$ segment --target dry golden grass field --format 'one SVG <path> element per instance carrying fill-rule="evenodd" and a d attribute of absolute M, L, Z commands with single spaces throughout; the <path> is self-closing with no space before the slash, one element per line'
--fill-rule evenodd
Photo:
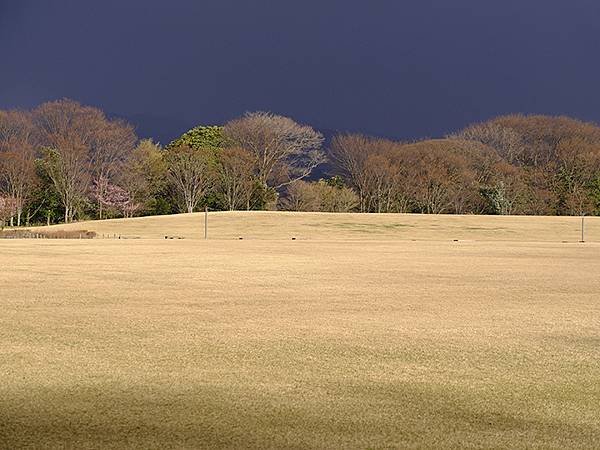
<path fill-rule="evenodd" d="M 588 219 L 587 243 L 579 243 L 579 218 L 257 213 L 213 213 L 209 219 L 209 240 L 203 240 L 203 214 L 80 223 L 61 228 L 96 230 L 98 240 L 0 240 L 0 448 L 420 448 L 600 448 L 600 219 Z M 164 235 L 186 238 L 165 241 Z"/>

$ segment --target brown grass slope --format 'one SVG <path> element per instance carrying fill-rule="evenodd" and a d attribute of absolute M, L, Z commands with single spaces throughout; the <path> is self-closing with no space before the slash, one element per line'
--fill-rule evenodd
<path fill-rule="evenodd" d="M 208 223 L 209 237 L 213 239 L 288 239 L 292 238 L 314 240 L 342 239 L 349 240 L 463 240 L 551 242 L 578 242 L 581 236 L 581 219 L 577 217 L 485 216 L 461 215 L 377 214 L 352 214 L 277 212 L 210 212 Z M 147 238 L 163 238 L 169 236 L 188 238 L 204 238 L 204 213 L 186 214 L 84 222 L 53 226 L 49 229 L 85 230 L 94 231 L 99 235 Z M 586 241 L 600 242 L 600 217 L 589 217 L 585 219 L 586 225 Z"/>
<path fill-rule="evenodd" d="M 529 233 L 515 228 L 515 240 L 490 241 L 496 218 L 482 220 L 476 238 L 472 229 L 461 231 L 472 241 L 454 242 L 448 239 L 476 218 L 432 217 L 426 234 L 436 240 L 381 229 L 380 224 L 424 220 L 420 217 L 265 214 L 215 214 L 212 235 L 227 238 L 237 235 L 239 224 L 245 223 L 254 239 L 236 240 L 0 240 L 0 448 L 599 448 L 600 440 L 600 244 L 550 242 L 560 234 L 547 225 L 558 223 L 575 234 L 577 226 L 564 220 L 530 218 L 522 227 L 540 232 L 539 242 L 517 242 Z M 91 223 L 101 232 L 119 224 L 120 233 L 160 238 L 162 226 L 144 228 L 145 220 L 201 223 L 201 215 Z M 357 231 L 350 223 L 373 223 L 373 231 Z M 305 240 L 290 241 L 289 236 L 306 229 Z M 179 229 L 189 237 L 198 237 L 197 231 Z M 447 230 L 435 232 L 434 222 Z M 268 240 L 267 229 L 278 239 Z"/>

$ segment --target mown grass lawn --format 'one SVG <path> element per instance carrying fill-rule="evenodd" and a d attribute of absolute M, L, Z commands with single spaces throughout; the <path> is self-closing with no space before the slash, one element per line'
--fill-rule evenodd
<path fill-rule="evenodd" d="M 178 448 L 598 448 L 600 444 L 600 245 L 556 242 L 492 241 L 483 230 L 470 241 L 452 242 L 453 228 L 441 229 L 436 240 L 360 239 L 353 235 L 291 241 L 278 223 L 279 239 L 166 240 L 162 239 L 56 241 L 34 240 L 0 241 L 0 447 L 105 448 L 109 447 Z M 249 229 L 259 230 L 250 215 L 245 217 Z M 270 216 L 256 215 L 264 226 Z M 144 232 L 161 234 L 150 227 Z"/>

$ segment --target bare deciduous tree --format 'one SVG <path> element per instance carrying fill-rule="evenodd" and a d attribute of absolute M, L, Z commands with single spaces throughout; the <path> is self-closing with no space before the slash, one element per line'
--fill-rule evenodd
<path fill-rule="evenodd" d="M 459 140 L 479 142 L 496 150 L 498 154 L 512 164 L 519 163 L 525 150 L 525 146 L 520 134 L 514 130 L 500 125 L 501 124 L 490 122 L 472 125 L 457 133 L 450 135 L 449 138 Z"/>
<path fill-rule="evenodd" d="M 64 220 L 67 224 L 72 221 L 76 212 L 76 208 L 83 200 L 88 190 L 90 181 L 89 164 L 87 158 L 87 153 L 84 147 L 76 146 L 70 143 L 68 151 L 61 151 L 47 148 L 43 150 L 44 158 L 44 167 L 53 183 L 55 189 L 59 196 L 64 209 Z"/>
<path fill-rule="evenodd" d="M 256 163 L 255 158 L 251 153 L 244 149 L 239 147 L 233 147 L 222 150 L 219 156 L 219 160 L 216 170 L 216 187 L 219 194 L 221 194 L 224 200 L 225 207 L 230 210 L 243 209 L 241 208 L 250 209 L 250 202 L 253 192 L 253 188 L 255 183 L 254 170 Z"/>
<path fill-rule="evenodd" d="M 482 187 L 482 195 L 490 202 L 493 213 L 503 215 L 509 215 L 522 213 L 526 205 L 528 194 L 527 187 L 523 179 L 523 175 L 521 170 L 505 161 L 500 161 L 495 164 L 492 177 Z"/>
<path fill-rule="evenodd" d="M 102 178 L 110 178 L 132 149 L 135 138 L 131 127 L 120 121 L 109 121 L 99 109 L 82 105 L 70 100 L 61 100 L 43 104 L 34 111 L 33 115 L 40 145 L 43 149 L 45 168 L 51 179 L 65 209 L 65 223 L 73 220 L 77 206 L 86 198 L 92 181 Z"/>
<path fill-rule="evenodd" d="M 367 173 L 368 167 L 367 161 L 374 147 L 374 139 L 362 135 L 354 134 L 347 134 L 334 137 L 331 146 L 331 156 L 339 169 L 351 182 L 356 189 L 359 195 L 360 211 L 364 213 L 367 209 L 368 190 L 369 178 Z"/>
<path fill-rule="evenodd" d="M 359 207 L 361 212 L 404 212 L 408 209 L 409 201 L 406 179 L 406 167 L 401 159 L 401 143 L 354 134 L 337 135 L 332 141 L 331 154 L 337 168 L 348 179 L 359 195 Z"/>
<path fill-rule="evenodd" d="M 529 206 L 521 211 L 537 214 L 579 214 L 596 209 L 590 189 L 600 169 L 600 128 L 594 124 L 566 117 L 511 115 L 497 118 L 485 123 L 469 127 L 458 134 L 462 138 L 486 143 L 496 149 L 501 157 L 520 171 L 520 179 L 526 183 L 529 191 Z"/>
<path fill-rule="evenodd" d="M 64 216 L 65 224 L 73 220 L 77 204 L 82 201 L 88 189 L 90 181 L 90 162 L 89 153 L 104 118 L 101 112 L 93 108 L 83 106 L 76 102 L 67 100 L 44 103 L 34 111 L 34 119 L 39 135 L 40 143 L 44 150 L 45 168 L 54 185 L 64 207 Z"/>
<path fill-rule="evenodd" d="M 166 159 L 168 174 L 171 181 L 180 200 L 182 209 L 191 214 L 199 204 L 206 193 L 212 181 L 211 161 L 214 157 L 211 149 L 193 149 L 186 145 L 181 145 L 169 149 L 166 155 Z"/>
<path fill-rule="evenodd" d="M 0 190 L 4 190 L 14 203 L 14 212 L 16 216 L 17 226 L 20 226 L 25 203 L 35 185 L 37 178 L 35 167 L 35 155 L 33 143 L 33 129 L 30 114 L 19 111 L 0 111 Z"/>
<path fill-rule="evenodd" d="M 110 185 L 113 185 L 123 169 L 135 146 L 136 138 L 133 127 L 125 122 L 118 120 L 109 121 L 105 120 L 98 129 L 97 133 L 90 150 L 90 164 L 92 171 L 92 181 L 95 182 L 97 187 L 102 187 L 107 184 L 99 181 L 103 180 L 108 180 Z M 103 203 L 98 201 L 99 219 L 103 219 Z"/>
<path fill-rule="evenodd" d="M 320 211 L 321 203 L 317 190 L 313 188 L 313 183 L 309 183 L 301 180 L 299 180 L 290 184 L 287 188 L 286 195 L 281 202 L 284 209 L 292 211 Z"/>
<path fill-rule="evenodd" d="M 335 212 L 349 212 L 355 209 L 359 203 L 358 197 L 354 191 L 344 186 L 333 186 L 322 180 L 318 182 L 306 182 L 302 180 L 298 180 L 288 186 L 287 192 L 282 204 L 285 209 L 295 211 L 312 211 Z"/>
<path fill-rule="evenodd" d="M 0 229 L 3 229 L 9 219 L 14 216 L 16 207 L 14 199 L 8 196 L 0 195 Z"/>
<path fill-rule="evenodd" d="M 410 186 L 411 193 L 421 212 L 436 214 L 446 213 L 450 212 L 460 214 L 467 211 L 474 212 L 481 208 L 480 180 L 487 176 L 487 159 L 493 160 L 494 150 L 486 146 L 480 145 L 475 146 L 470 142 L 445 139 L 418 142 L 414 144 L 406 145 L 401 148 L 403 164 L 411 169 L 407 181 Z"/>
<path fill-rule="evenodd" d="M 277 189 L 297 180 L 307 177 L 313 169 L 324 161 L 324 157 L 321 151 L 323 136 L 308 126 L 301 125 L 289 118 L 265 112 L 253 112 L 226 124 L 224 128 L 224 136 L 235 145 L 245 149 L 251 153 L 255 159 L 257 180 L 265 186 Z"/>

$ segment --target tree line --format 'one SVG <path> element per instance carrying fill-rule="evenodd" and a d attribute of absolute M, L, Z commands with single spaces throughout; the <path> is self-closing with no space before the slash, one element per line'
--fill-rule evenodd
<path fill-rule="evenodd" d="M 139 140 L 132 125 L 106 115 L 99 109 L 66 99 L 44 103 L 31 111 L 0 111 L 0 224 L 21 225 L 64 222 L 83 219 L 192 212 L 206 206 L 218 210 L 245 210 L 280 209 L 302 211 L 365 212 L 418 212 L 422 213 L 579 215 L 600 213 L 600 127 L 567 117 L 511 115 L 472 125 L 443 138 L 406 143 L 356 134 L 339 133 L 325 147 L 322 133 L 286 117 L 264 112 L 250 112 L 221 126 L 197 126 L 164 147 L 148 139 Z M 326 178 L 313 180 L 314 169 L 326 162 L 330 170 Z"/>

